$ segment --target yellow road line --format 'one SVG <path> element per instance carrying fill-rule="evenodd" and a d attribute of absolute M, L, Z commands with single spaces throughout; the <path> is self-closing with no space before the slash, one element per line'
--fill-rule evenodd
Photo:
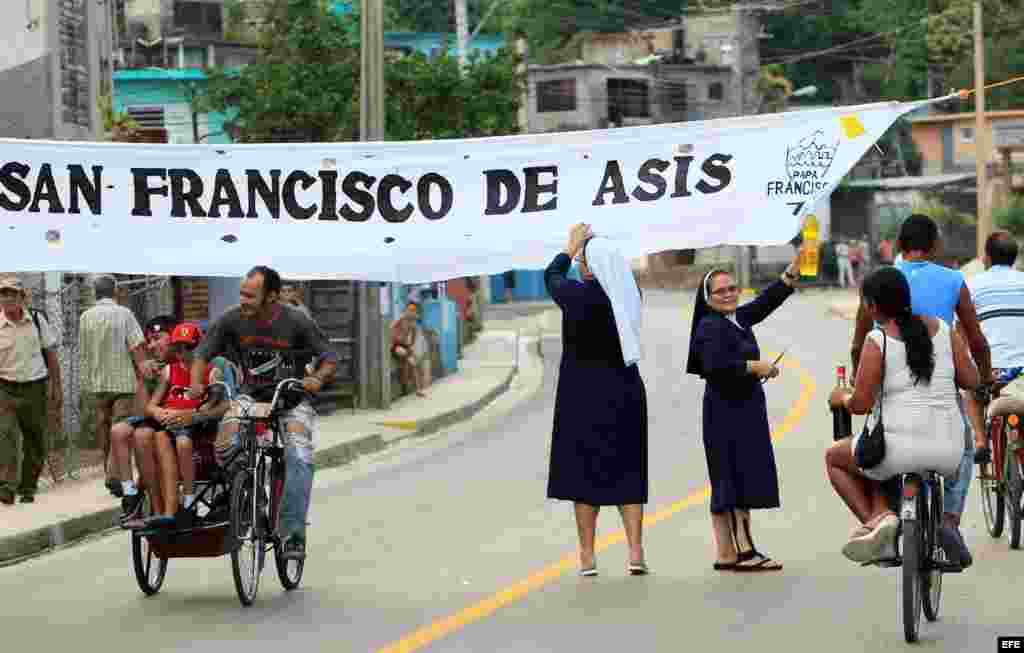
<path fill-rule="evenodd" d="M 415 431 L 418 427 L 418 420 L 384 420 L 375 422 L 374 423 L 378 425 L 408 431 Z"/>
<path fill-rule="evenodd" d="M 379 649 L 377 653 L 411 653 L 490 615 L 523 597 L 574 568 L 577 564 L 576 553 L 571 553 L 483 600 L 456 613 L 440 619 L 394 642 Z M 783 360 L 783 367 L 798 372 L 802 392 L 779 426 L 771 432 L 773 441 L 779 441 L 793 430 L 806 413 L 816 389 L 816 384 L 812 376 L 794 359 Z M 711 490 L 707 483 L 703 488 L 692 492 L 684 498 L 654 513 L 644 516 L 644 525 L 648 527 L 667 519 L 688 508 L 702 504 L 710 498 Z M 595 549 L 598 553 L 625 540 L 625 532 L 620 530 L 596 540 Z"/>

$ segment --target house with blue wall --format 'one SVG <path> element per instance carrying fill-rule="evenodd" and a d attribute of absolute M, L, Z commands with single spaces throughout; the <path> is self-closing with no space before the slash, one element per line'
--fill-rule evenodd
<path fill-rule="evenodd" d="M 208 45 L 178 43 L 174 56 L 177 68 L 152 67 L 120 69 L 113 72 L 114 92 L 114 110 L 131 115 L 142 128 L 166 130 L 168 143 L 232 143 L 232 138 L 223 128 L 228 116 L 216 113 L 199 113 L 193 122 L 190 98 L 195 92 L 202 92 L 207 82 L 203 67 L 230 63 L 234 69 L 240 67 L 255 55 L 255 49 L 237 45 L 232 47 L 230 57 L 216 54 L 227 48 L 214 49 Z M 385 32 L 385 49 L 405 54 L 417 53 L 431 58 L 438 57 L 447 35 L 439 33 Z M 505 44 L 504 36 L 499 34 L 480 34 L 470 42 L 469 51 L 480 56 L 494 56 Z M 453 40 L 449 39 L 449 54 L 454 57 L 456 52 Z"/>
<path fill-rule="evenodd" d="M 199 113 L 193 118 L 190 97 L 195 93 L 202 93 L 208 81 L 205 73 L 200 68 L 143 68 L 118 70 L 113 73 L 114 89 L 114 110 L 132 116 L 141 128 L 166 130 L 168 144 L 197 143 L 224 144 L 233 142 L 223 127 L 228 117 L 221 113 Z"/>

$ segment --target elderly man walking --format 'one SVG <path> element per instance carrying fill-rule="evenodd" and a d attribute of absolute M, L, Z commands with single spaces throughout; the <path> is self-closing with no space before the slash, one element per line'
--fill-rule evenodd
<path fill-rule="evenodd" d="M 59 415 L 62 407 L 61 374 L 55 351 L 60 342 L 57 334 L 42 314 L 30 311 L 27 306 L 27 295 L 17 276 L 0 276 L 0 504 L 14 504 L 16 491 L 23 503 L 32 503 L 48 452 L 48 400 L 53 403 Z"/>
<path fill-rule="evenodd" d="M 132 481 L 132 469 L 122 469 L 110 459 L 110 431 L 113 424 L 135 415 L 135 396 L 145 362 L 145 339 L 140 326 L 131 310 L 117 304 L 114 300 L 117 283 L 113 276 L 103 275 L 94 280 L 93 284 L 97 303 L 81 315 L 79 333 L 80 369 L 83 390 L 94 411 L 96 438 L 103 451 L 107 489 L 116 497 L 123 497 L 123 482 Z"/>

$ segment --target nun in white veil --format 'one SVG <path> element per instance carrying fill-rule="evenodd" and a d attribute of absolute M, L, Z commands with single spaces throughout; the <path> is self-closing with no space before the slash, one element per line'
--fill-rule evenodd
<path fill-rule="evenodd" d="M 566 248 L 556 256 L 544 273 L 547 290 L 562 311 L 562 353 L 556 394 L 547 497 L 574 502 L 580 547 L 580 574 L 586 576 L 597 575 L 594 545 L 597 516 L 601 506 L 618 506 L 629 544 L 628 573 L 635 575 L 647 574 L 642 544 L 642 509 L 648 498 L 647 405 L 644 385 L 637 364 L 640 358 L 641 296 L 628 261 L 608 239 L 593 236 L 588 225 L 582 224 L 572 227 Z M 567 275 L 573 260 L 578 260 L 582 281 L 569 280 Z"/>

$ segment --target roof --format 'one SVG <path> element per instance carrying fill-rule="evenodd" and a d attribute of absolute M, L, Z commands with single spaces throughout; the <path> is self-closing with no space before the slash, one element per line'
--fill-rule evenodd
<path fill-rule="evenodd" d="M 731 67 L 706 64 L 638 64 L 634 63 L 622 64 L 581 63 L 571 63 L 544 65 L 528 65 L 528 72 L 550 72 L 595 69 L 615 71 L 650 72 L 660 70 L 664 73 L 671 72 L 709 72 L 728 73 L 732 71 Z"/>
<path fill-rule="evenodd" d="M 939 123 L 966 120 L 975 120 L 975 112 L 968 113 L 959 113 L 932 115 L 918 118 L 914 118 L 909 121 L 913 124 L 918 124 Z M 1024 109 L 1017 109 L 1015 110 L 985 111 L 985 119 L 1001 119 L 1024 118 Z"/>
<path fill-rule="evenodd" d="M 905 189 L 926 188 L 974 180 L 977 175 L 973 172 L 963 172 L 924 176 L 913 176 L 886 178 L 853 180 L 846 183 L 846 187 L 861 189 Z"/>
<path fill-rule="evenodd" d="M 113 72 L 113 81 L 204 81 L 209 79 L 203 69 L 197 67 L 181 68 L 153 68 L 139 68 L 118 70 Z M 227 73 L 237 73 L 241 68 L 228 68 Z"/>

